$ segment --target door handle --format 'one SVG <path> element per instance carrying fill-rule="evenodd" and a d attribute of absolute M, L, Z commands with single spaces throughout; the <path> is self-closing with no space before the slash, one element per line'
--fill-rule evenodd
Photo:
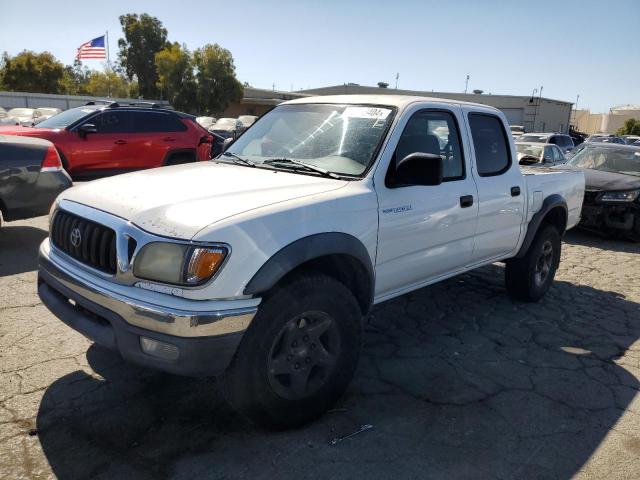
<path fill-rule="evenodd" d="M 513 186 L 515 187 L 511 187 L 510 192 L 511 192 L 511 196 L 514 197 L 519 196 L 521 192 L 521 190 L 519 186 Z"/>
<path fill-rule="evenodd" d="M 472 206 L 474 201 L 474 199 L 472 195 L 466 195 L 460 197 L 460 204 L 461 208 L 467 208 Z"/>
<path fill-rule="evenodd" d="M 119 139 L 121 140 L 116 140 L 114 143 L 117 145 L 123 145 L 127 143 L 125 140 L 123 140 Z"/>
<path fill-rule="evenodd" d="M 171 142 L 175 141 L 175 138 L 171 137 L 165 137 L 163 140 L 167 142 Z"/>

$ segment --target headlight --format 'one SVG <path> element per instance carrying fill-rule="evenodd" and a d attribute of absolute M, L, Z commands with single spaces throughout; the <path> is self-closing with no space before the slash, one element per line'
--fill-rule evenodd
<path fill-rule="evenodd" d="M 139 278 L 164 283 L 187 286 L 193 286 L 201 284 L 207 281 L 219 270 L 228 254 L 228 250 L 221 246 L 204 247 L 187 245 L 176 243 L 152 242 L 143 247 L 137 255 L 134 264 L 134 275 Z"/>
<path fill-rule="evenodd" d="M 635 201 L 638 197 L 640 191 L 634 190 L 635 191 L 617 192 L 605 192 L 599 197 L 599 201 L 606 202 L 631 202 Z"/>

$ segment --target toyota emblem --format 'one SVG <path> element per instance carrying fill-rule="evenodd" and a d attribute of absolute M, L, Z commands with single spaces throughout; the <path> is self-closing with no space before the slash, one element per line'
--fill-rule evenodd
<path fill-rule="evenodd" d="M 80 228 L 73 228 L 70 235 L 70 241 L 74 248 L 75 247 L 79 247 L 81 243 L 82 239 L 81 233 L 79 229 Z"/>

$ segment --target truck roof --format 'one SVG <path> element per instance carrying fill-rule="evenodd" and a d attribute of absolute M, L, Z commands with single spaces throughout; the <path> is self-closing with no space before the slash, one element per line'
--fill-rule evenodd
<path fill-rule="evenodd" d="M 358 104 L 386 106 L 396 107 L 400 109 L 404 109 L 411 104 L 419 102 L 430 102 L 447 104 L 466 105 L 492 109 L 499 112 L 496 108 L 483 104 L 442 98 L 417 96 L 393 95 L 370 95 L 356 94 L 348 95 L 334 95 L 318 96 L 301 98 L 284 102 L 284 104 L 326 103 L 347 104 Z"/>

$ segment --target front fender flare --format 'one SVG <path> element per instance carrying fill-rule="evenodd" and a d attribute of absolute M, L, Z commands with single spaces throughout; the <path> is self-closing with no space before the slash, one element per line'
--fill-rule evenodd
<path fill-rule="evenodd" d="M 357 238 L 349 234 L 336 232 L 328 232 L 307 236 L 295 241 L 281 249 L 262 265 L 245 287 L 244 294 L 249 295 L 256 295 L 267 291 L 286 275 L 297 267 L 313 259 L 330 255 L 347 255 L 353 257 L 361 263 L 369 277 L 371 303 L 373 299 L 375 273 L 372 261 L 364 244 Z"/>

